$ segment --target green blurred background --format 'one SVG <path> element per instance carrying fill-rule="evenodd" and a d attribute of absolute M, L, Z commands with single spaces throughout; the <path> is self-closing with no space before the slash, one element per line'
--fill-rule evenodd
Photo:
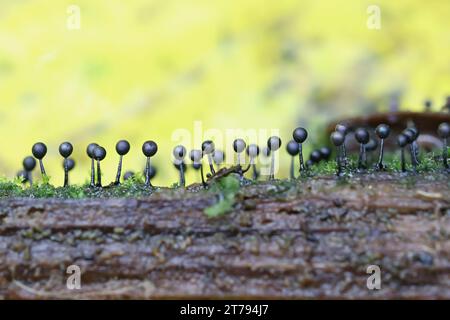
<path fill-rule="evenodd" d="M 160 0 L 156 1 L 82 0 L 63 1 L 47 0 L 0 0 L 0 172 L 10 178 L 20 169 L 22 157 L 30 154 L 32 144 L 37 141 L 44 141 L 50 149 L 45 164 L 54 184 L 61 185 L 63 176 L 58 148 L 60 142 L 67 140 L 74 143 L 77 166 L 72 174 L 72 181 L 79 183 L 88 179 L 89 161 L 85 154 L 86 145 L 94 141 L 106 147 L 109 153 L 103 162 L 105 181 L 113 180 L 118 159 L 114 149 L 115 142 L 124 137 L 133 144 L 130 153 L 124 160 L 125 169 L 142 170 L 145 160 L 140 150 L 143 141 L 153 139 L 159 143 L 159 151 L 154 160 L 159 170 L 155 183 L 168 186 L 177 180 L 177 173 L 170 162 L 172 148 L 171 133 L 178 128 L 192 129 L 194 120 L 202 121 L 204 129 L 211 128 L 280 128 L 284 144 L 288 140 L 294 126 L 301 124 L 310 129 L 309 147 L 317 140 L 320 128 L 330 119 L 388 108 L 390 96 L 401 96 L 402 108 L 421 109 L 424 98 L 433 98 L 437 110 L 450 90 L 450 0 L 381 0 L 376 3 L 381 8 L 381 30 L 367 29 L 367 8 L 373 1 L 339 0 L 280 0 L 274 1 L 238 0 Z M 81 28 L 74 30 L 66 27 L 71 14 L 67 10 L 71 3 L 80 7 Z M 284 175 L 290 160 L 285 155 L 281 162 Z"/>

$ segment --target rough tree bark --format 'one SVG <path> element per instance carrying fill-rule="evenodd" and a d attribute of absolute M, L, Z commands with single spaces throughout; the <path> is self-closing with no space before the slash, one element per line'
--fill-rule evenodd
<path fill-rule="evenodd" d="M 355 177 L 349 182 L 338 182 L 332 177 L 317 178 L 297 182 L 295 186 L 287 182 L 254 184 L 240 189 L 233 211 L 220 218 L 208 219 L 202 210 L 215 203 L 217 197 L 210 192 L 172 191 L 162 190 L 144 199 L 88 199 L 84 200 L 36 199 L 2 199 L 0 203 L 0 297 L 33 299 L 124 298 L 142 299 L 175 298 L 450 298 L 450 266 L 449 262 L 450 200 L 448 175 L 442 174 L 404 178 L 381 175 Z M 69 290 L 66 286 L 68 265 L 78 265 L 82 270 L 80 290 Z M 378 265 L 381 269 L 381 290 L 367 290 L 368 265 Z"/>

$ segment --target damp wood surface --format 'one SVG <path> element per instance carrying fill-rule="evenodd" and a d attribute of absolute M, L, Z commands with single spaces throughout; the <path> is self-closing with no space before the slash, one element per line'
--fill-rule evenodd
<path fill-rule="evenodd" d="M 147 299 L 198 298 L 217 299 L 226 298 L 249 299 L 259 298 L 278 299 L 354 299 L 377 298 L 450 299 L 450 187 L 448 173 L 432 173 L 417 175 L 385 174 L 359 175 L 343 180 L 330 176 L 294 181 L 262 182 L 241 187 L 236 196 L 232 211 L 217 218 L 208 218 L 203 211 L 218 201 L 219 195 L 211 192 L 186 190 L 162 190 L 138 199 L 124 198 L 68 200 L 56 199 L 6 198 L 0 200 L 0 299 Z M 81 272 L 81 290 L 69 290 L 66 286 L 68 265 L 79 265 Z M 381 269 L 381 290 L 367 290 L 368 265 L 378 265 Z"/>

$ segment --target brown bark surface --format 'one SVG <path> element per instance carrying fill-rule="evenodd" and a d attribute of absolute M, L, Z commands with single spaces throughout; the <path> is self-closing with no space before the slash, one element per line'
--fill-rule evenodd
<path fill-rule="evenodd" d="M 176 298 L 440 298 L 450 299 L 450 199 L 448 175 L 440 174 L 406 177 L 381 175 L 355 177 L 346 182 L 339 182 L 331 177 L 309 179 L 292 184 L 287 182 L 263 183 L 242 187 L 237 196 L 234 210 L 220 218 L 208 219 L 202 210 L 216 202 L 217 196 L 211 192 L 175 191 L 161 190 L 144 199 L 90 199 L 78 200 L 14 198 L 0 200 L 0 297 L 34 299 L 126 298 L 141 299 Z M 74 264 L 82 268 L 81 290 L 69 290 L 66 286 L 66 267 Z M 368 265 L 378 265 L 381 269 L 382 290 L 367 290 Z"/>

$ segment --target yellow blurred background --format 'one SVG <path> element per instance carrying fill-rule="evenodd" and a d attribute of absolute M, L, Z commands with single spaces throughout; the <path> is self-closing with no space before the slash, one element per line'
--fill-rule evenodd
<path fill-rule="evenodd" d="M 380 0 L 376 3 L 381 11 L 381 29 L 367 28 L 369 1 L 345 0 L 280 0 L 274 1 L 238 0 L 71 0 L 0 0 L 0 173 L 12 178 L 20 168 L 23 157 L 30 154 L 32 143 L 44 141 L 50 149 L 44 163 L 53 184 L 60 185 L 64 178 L 57 146 L 66 139 L 74 144 L 77 166 L 71 174 L 71 182 L 84 182 L 88 179 L 89 161 L 85 153 L 86 145 L 94 141 L 106 147 L 108 155 L 102 163 L 105 182 L 114 180 L 118 158 L 113 147 L 118 139 L 127 138 L 131 143 L 131 150 L 124 160 L 125 170 L 141 170 L 146 162 L 140 147 L 148 138 L 158 142 L 159 150 L 153 161 L 159 170 L 154 184 L 170 185 L 177 180 L 177 173 L 171 164 L 172 134 L 178 127 L 192 130 L 194 121 L 202 121 L 204 129 L 251 128 L 279 128 L 284 144 L 290 139 L 292 129 L 298 125 L 306 126 L 311 133 L 306 148 L 317 141 L 321 126 L 333 118 L 387 109 L 391 96 L 401 96 L 402 108 L 421 109 L 424 98 L 433 98 L 436 110 L 450 91 L 450 0 Z M 80 28 L 67 27 L 73 22 L 74 12 L 69 5 L 79 8 Z M 290 159 L 284 154 L 281 162 L 284 175 Z"/>

